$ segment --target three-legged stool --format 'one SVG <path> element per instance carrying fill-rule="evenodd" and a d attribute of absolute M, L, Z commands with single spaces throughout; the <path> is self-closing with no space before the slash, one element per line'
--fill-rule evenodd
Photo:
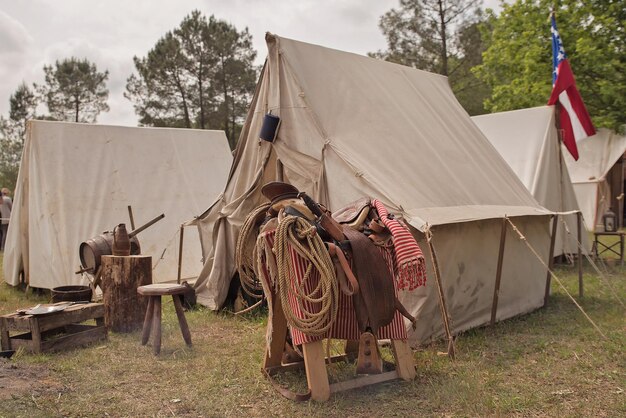
<path fill-rule="evenodd" d="M 160 354 L 161 340 L 161 296 L 168 295 L 172 295 L 175 308 L 182 334 L 185 341 L 188 346 L 192 346 L 191 336 L 179 296 L 186 292 L 186 287 L 178 284 L 151 284 L 138 287 L 137 292 L 141 295 L 149 297 L 142 333 L 142 345 L 146 345 L 149 339 L 152 330 L 154 336 L 153 347 L 155 355 Z"/>

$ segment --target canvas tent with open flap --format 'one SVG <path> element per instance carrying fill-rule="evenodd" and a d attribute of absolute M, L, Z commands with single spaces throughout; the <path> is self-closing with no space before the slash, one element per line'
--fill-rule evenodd
<path fill-rule="evenodd" d="M 530 243 L 547 259 L 550 241 L 550 212 L 540 206 L 471 120 L 455 98 L 445 77 L 370 58 L 292 40 L 269 34 L 266 39 L 269 52 L 240 139 L 227 184 L 222 197 L 197 220 L 203 245 L 205 265 L 196 284 L 198 302 L 218 310 L 225 300 L 230 282 L 235 272 L 234 255 L 238 233 L 245 217 L 262 202 L 261 187 L 280 176 L 333 211 L 363 196 L 380 199 L 390 211 L 403 216 L 424 249 L 425 232 L 431 233 L 441 269 L 453 331 L 457 332 L 489 322 L 492 303 L 503 216 L 510 216 Z M 510 231 L 506 242 L 497 316 L 498 320 L 531 311 L 543 305 L 547 270 Z M 416 343 L 443 335 L 443 326 L 430 261 L 427 256 L 431 282 L 413 292 L 401 294 L 399 299 L 418 320 L 416 331 L 410 330 L 411 342 Z M 260 140 L 259 134 L 264 116 L 270 112 L 282 120 L 274 143 Z"/>
<path fill-rule="evenodd" d="M 577 199 L 583 213 L 587 229 L 591 231 L 602 230 L 602 216 L 610 208 L 617 214 L 621 227 L 623 223 L 623 205 L 624 179 L 622 158 L 626 150 L 626 136 L 621 136 L 607 129 L 599 129 L 596 135 L 584 139 L 578 142 L 579 158 L 577 162 L 565 152 L 565 162 L 570 173 Z"/>
<path fill-rule="evenodd" d="M 131 206 L 137 227 L 163 213 L 165 217 L 138 235 L 142 254 L 153 256 L 153 282 L 177 280 L 180 224 L 199 214 L 218 197 L 225 185 L 232 158 L 224 131 L 126 127 L 43 121 L 29 121 L 4 257 L 4 278 L 10 285 L 18 285 L 22 270 L 30 287 L 47 288 L 69 285 L 87 284 L 87 278 L 73 273 L 80 267 L 79 248 L 81 243 L 124 222 L 130 231 L 128 206 Z M 195 278 L 202 267 L 200 246 L 197 237 L 187 233 L 182 260 L 182 278 Z"/>
<path fill-rule="evenodd" d="M 537 201 L 544 207 L 555 212 L 568 212 L 580 210 L 561 148 L 555 121 L 555 111 L 553 105 L 475 116 L 472 119 L 491 143 L 510 166 Z M 557 229 L 554 256 L 565 254 L 574 254 L 578 253 L 577 214 L 559 215 L 566 223 L 567 229 L 560 218 Z M 589 252 L 589 240 L 586 231 L 582 231 L 581 240 L 583 247 Z"/>

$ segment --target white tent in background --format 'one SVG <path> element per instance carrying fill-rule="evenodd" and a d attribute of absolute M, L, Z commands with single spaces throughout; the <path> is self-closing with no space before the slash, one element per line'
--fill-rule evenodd
<path fill-rule="evenodd" d="M 137 227 L 163 213 L 166 217 L 138 235 L 142 254 L 153 256 L 153 282 L 177 279 L 179 231 L 181 223 L 197 215 L 218 197 L 226 181 L 232 157 L 223 131 L 125 127 L 41 121 L 29 121 L 4 257 L 4 278 L 10 285 L 17 285 L 22 270 L 30 286 L 44 288 L 86 283 L 86 278 L 73 273 L 79 268 L 79 244 L 121 223 L 129 224 L 128 204 L 132 209 Z M 192 235 L 185 240 L 182 277 L 195 277 L 201 269 L 201 248 Z"/>
<path fill-rule="evenodd" d="M 622 220 L 623 200 L 620 196 L 623 192 L 623 168 L 621 163 L 622 157 L 626 151 L 626 136 L 620 136 L 607 129 L 599 129 L 596 135 L 584 139 L 578 142 L 579 160 L 575 161 L 565 150 L 565 159 L 574 187 L 575 192 L 586 222 L 586 226 L 590 231 L 594 231 L 597 225 L 602 223 L 602 216 L 610 206 Z"/>
<path fill-rule="evenodd" d="M 564 162 L 555 122 L 555 113 L 553 105 L 489 114 L 471 117 L 473 120 L 539 203 L 546 208 L 556 212 L 564 212 L 580 210 L 567 167 Z M 577 219 L 576 215 L 566 215 L 567 231 L 560 219 L 557 228 L 554 256 L 565 254 L 574 254 L 578 252 Z M 582 244 L 589 251 L 589 241 L 586 231 L 582 231 Z"/>
<path fill-rule="evenodd" d="M 540 206 L 471 120 L 455 98 L 445 77 L 374 59 L 308 44 L 268 34 L 266 38 L 269 52 L 238 146 L 224 195 L 198 219 L 206 264 L 196 284 L 198 301 L 216 310 L 223 304 L 236 267 L 234 263 L 235 244 L 243 219 L 262 201 L 261 186 L 277 177 L 277 159 L 283 164 L 284 179 L 334 210 L 362 196 L 378 197 L 393 212 L 402 215 L 426 251 L 423 231 L 431 231 L 441 269 L 453 333 L 489 323 L 492 305 L 503 216 L 509 215 L 532 245 L 547 259 L 550 241 L 550 212 Z M 509 238 L 506 242 L 497 316 L 500 320 L 531 311 L 543 305 L 547 271 L 509 228 Z M 400 296 L 407 309 L 418 318 L 417 331 L 408 330 L 413 343 L 444 335 L 433 273 L 427 256 L 429 279 L 428 286 Z M 270 111 L 282 119 L 276 140 L 272 144 L 258 139 L 264 115 Z"/>

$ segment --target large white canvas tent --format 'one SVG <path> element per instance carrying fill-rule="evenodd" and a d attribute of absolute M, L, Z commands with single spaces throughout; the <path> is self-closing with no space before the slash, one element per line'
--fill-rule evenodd
<path fill-rule="evenodd" d="M 596 135 L 584 139 L 578 142 L 579 160 L 575 161 L 565 150 L 565 161 L 567 165 L 578 201 L 584 216 L 587 228 L 591 231 L 603 228 L 596 225 L 602 224 L 602 216 L 610 207 L 622 220 L 623 200 L 622 196 L 624 184 L 623 169 L 621 162 L 622 157 L 626 151 L 626 136 L 620 136 L 607 129 L 599 129 Z"/>
<path fill-rule="evenodd" d="M 565 164 L 555 123 L 555 113 L 554 106 L 539 107 L 475 116 L 471 118 L 473 120 L 535 198 L 543 207 L 556 212 L 578 211 L 579 207 L 566 164 Z M 554 256 L 565 254 L 574 254 L 578 252 L 577 215 L 561 215 L 567 224 L 567 230 L 559 219 L 557 229 Z M 583 230 L 581 236 L 582 245 L 589 251 L 588 234 Z"/>
<path fill-rule="evenodd" d="M 378 60 L 300 42 L 268 34 L 266 38 L 269 52 L 240 140 L 224 195 L 197 221 L 200 229 L 206 263 L 196 285 L 198 301 L 216 310 L 225 302 L 230 281 L 235 272 L 234 255 L 236 239 L 243 220 L 263 200 L 260 190 L 263 184 L 277 179 L 277 159 L 282 163 L 284 179 L 334 210 L 362 196 L 378 197 L 391 211 L 403 216 L 427 253 L 423 231 L 431 230 L 441 269 L 453 331 L 457 332 L 489 322 L 493 295 L 503 215 L 510 216 L 533 246 L 547 259 L 550 245 L 549 212 L 539 205 L 457 102 L 445 77 Z M 497 316 L 498 320 L 531 311 L 543 305 L 547 272 L 509 228 L 509 238 L 506 242 Z M 412 293 L 400 296 L 405 305 L 418 319 L 417 331 L 410 331 L 413 343 L 442 335 L 443 331 L 432 268 L 428 260 L 429 284 Z M 258 139 L 264 115 L 269 112 L 280 117 L 281 123 L 276 140 L 272 144 Z"/>
<path fill-rule="evenodd" d="M 131 205 L 137 227 L 163 213 L 166 217 L 138 235 L 142 253 L 153 257 L 153 282 L 177 280 L 179 232 L 182 223 L 199 214 L 216 199 L 224 187 L 232 159 L 223 131 L 124 127 L 41 121 L 30 121 L 28 126 L 4 257 L 4 278 L 10 285 L 18 285 L 21 270 L 30 286 L 44 288 L 86 283 L 87 278 L 74 274 L 79 267 L 79 244 L 124 222 L 130 230 L 128 206 Z M 196 236 L 189 236 L 185 241 L 182 276 L 196 278 L 201 268 L 201 249 Z"/>

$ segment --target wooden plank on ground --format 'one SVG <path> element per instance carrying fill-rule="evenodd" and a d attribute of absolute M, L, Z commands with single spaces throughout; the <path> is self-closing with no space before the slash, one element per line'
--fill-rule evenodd
<path fill-rule="evenodd" d="M 400 378 L 396 370 L 393 371 L 387 372 L 379 374 L 370 375 L 357 377 L 357 378 L 341 382 L 334 383 L 330 385 L 330 392 L 335 393 L 339 392 L 358 388 L 388 381 Z"/>
<path fill-rule="evenodd" d="M 59 351 L 80 346 L 107 338 L 107 334 L 106 327 L 102 326 L 74 325 L 75 329 L 83 329 L 82 331 L 66 334 L 56 338 L 41 342 L 41 348 L 42 352 Z"/>

